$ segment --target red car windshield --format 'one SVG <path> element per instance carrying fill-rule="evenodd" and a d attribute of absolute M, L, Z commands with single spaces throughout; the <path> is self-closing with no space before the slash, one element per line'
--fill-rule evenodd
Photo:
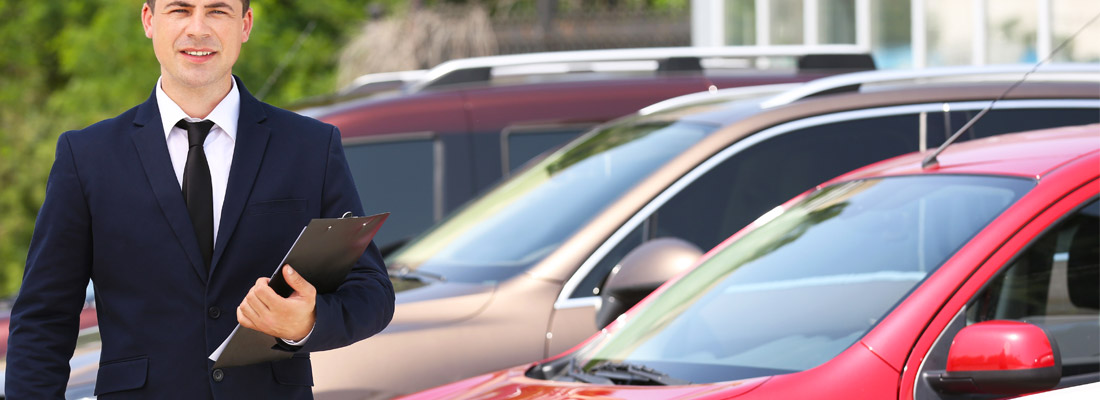
<path fill-rule="evenodd" d="M 541 369 L 556 379 L 590 375 L 595 371 L 624 368 L 623 363 L 659 371 L 674 379 L 696 383 L 727 381 L 806 370 L 823 363 L 853 345 L 915 287 L 1036 183 L 1030 179 L 988 176 L 927 175 L 853 181 L 823 188 L 724 248 L 604 336 L 591 342 L 572 356 L 553 363 L 561 370 Z"/>

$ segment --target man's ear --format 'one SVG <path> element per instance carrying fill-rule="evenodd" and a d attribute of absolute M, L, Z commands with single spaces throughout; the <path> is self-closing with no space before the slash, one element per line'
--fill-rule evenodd
<path fill-rule="evenodd" d="M 153 35 L 152 24 L 153 10 L 149 7 L 148 3 L 143 3 L 142 12 L 142 22 L 143 28 L 147 37 L 151 39 Z"/>
<path fill-rule="evenodd" d="M 243 30 L 242 43 L 248 41 L 252 27 L 253 23 L 253 12 L 250 6 L 245 12 L 243 16 Z"/>

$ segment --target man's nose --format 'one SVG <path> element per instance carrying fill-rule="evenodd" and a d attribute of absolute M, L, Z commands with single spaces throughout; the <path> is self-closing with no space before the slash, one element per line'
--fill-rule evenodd
<path fill-rule="evenodd" d="M 185 33 L 192 36 L 209 36 L 211 31 L 210 27 L 207 22 L 206 13 L 196 10 L 197 11 L 191 14 L 188 20 Z"/>

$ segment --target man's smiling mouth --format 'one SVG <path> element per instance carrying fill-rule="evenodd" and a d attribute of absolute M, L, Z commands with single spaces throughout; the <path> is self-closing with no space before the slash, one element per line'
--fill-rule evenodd
<path fill-rule="evenodd" d="M 209 51 L 183 51 L 185 54 L 193 56 L 205 56 L 213 54 L 215 52 Z"/>

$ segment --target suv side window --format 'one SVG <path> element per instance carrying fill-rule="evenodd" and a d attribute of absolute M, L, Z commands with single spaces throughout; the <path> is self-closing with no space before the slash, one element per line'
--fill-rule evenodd
<path fill-rule="evenodd" d="M 437 195 L 435 186 L 436 162 L 435 151 L 436 141 L 430 138 L 351 144 L 345 144 L 346 158 L 365 210 L 369 214 L 379 212 L 390 212 L 385 228 L 379 231 L 375 240 L 380 249 L 409 238 L 435 222 L 435 200 Z"/>
<path fill-rule="evenodd" d="M 1017 132 L 1061 126 L 1082 125 L 1100 122 L 1100 115 L 1095 108 L 1034 108 L 1032 109 L 1018 109 L 992 110 L 974 124 L 960 139 L 967 140 L 1013 132 Z M 946 127 L 952 130 L 941 136 L 929 135 L 929 147 L 938 147 L 952 134 L 980 112 L 980 110 L 951 111 L 951 124 Z"/>
<path fill-rule="evenodd" d="M 1058 224 L 1054 229 L 1045 233 L 993 279 L 987 285 L 967 307 L 966 316 L 967 325 L 990 320 L 1015 320 L 1033 324 L 1042 328 L 1053 338 L 1060 350 L 1063 364 L 1063 377 L 1061 386 L 1072 386 L 1076 384 L 1096 381 L 1100 368 L 1100 202 L 1094 200 Z"/>
<path fill-rule="evenodd" d="M 502 131 L 503 157 L 503 172 L 502 176 L 507 177 L 530 161 L 547 151 L 555 148 L 575 138 L 588 129 L 593 125 L 561 125 L 559 126 L 525 127 L 509 127 Z"/>
<path fill-rule="evenodd" d="M 726 160 L 685 188 L 658 210 L 654 237 L 672 236 L 687 240 L 704 249 L 710 249 L 763 214 L 787 200 L 831 178 L 864 165 L 918 149 L 918 120 L 916 115 L 897 115 L 824 124 L 792 131 L 754 145 Z"/>
<path fill-rule="evenodd" d="M 626 255 L 631 250 L 648 240 L 648 230 L 649 222 L 645 221 L 633 230 L 616 245 L 612 251 L 605 255 L 597 265 L 593 268 L 593 272 L 586 275 L 579 284 L 577 289 L 571 293 L 570 298 L 580 298 L 600 295 L 599 289 L 603 286 L 610 272 Z"/>

